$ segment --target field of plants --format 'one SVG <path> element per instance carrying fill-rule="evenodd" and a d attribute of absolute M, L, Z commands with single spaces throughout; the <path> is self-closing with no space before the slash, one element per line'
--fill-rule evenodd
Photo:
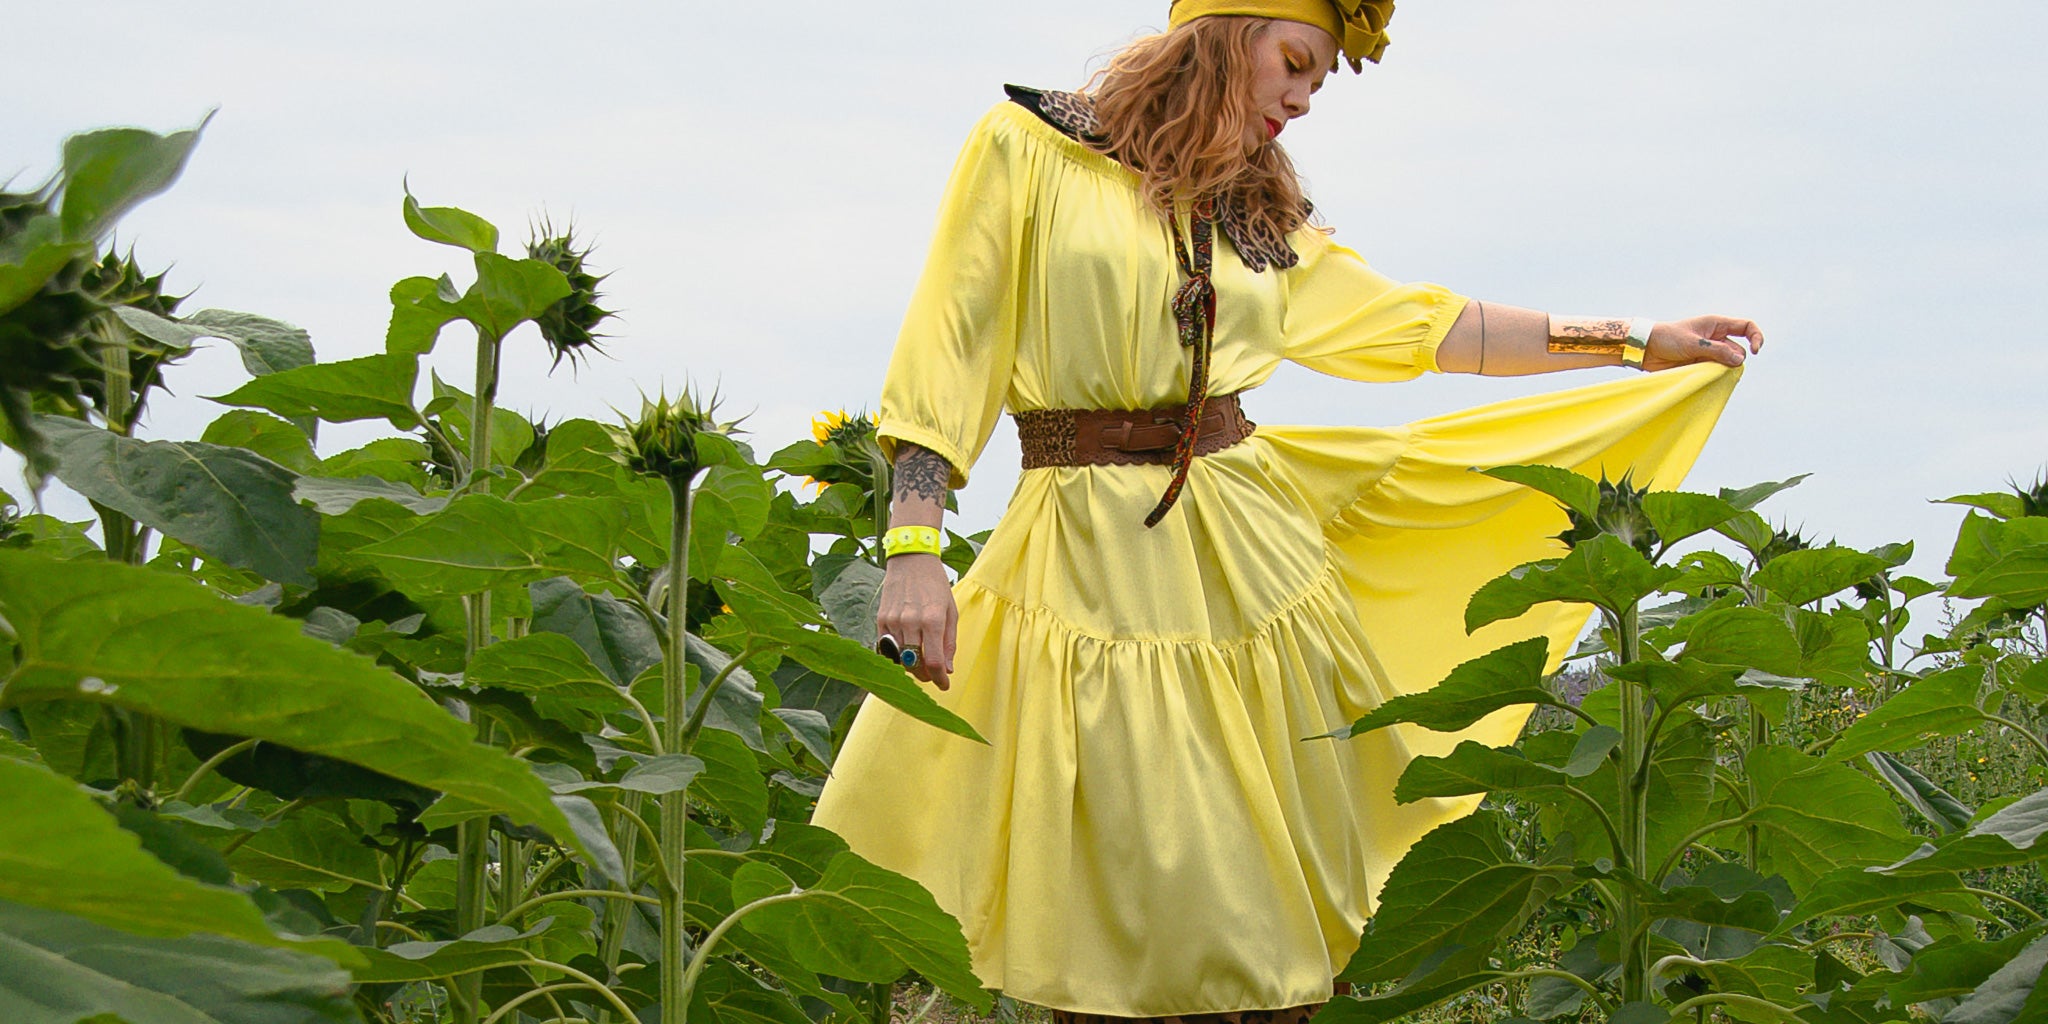
<path fill-rule="evenodd" d="M 821 418 L 816 438 L 757 452 L 710 394 L 653 395 L 621 422 L 532 422 L 496 402 L 504 359 L 587 358 L 609 314 L 579 238 L 543 225 L 516 253 L 482 217 L 404 197 L 400 214 L 414 236 L 471 254 L 473 275 L 397 281 L 383 353 L 322 363 L 305 332 L 261 314 L 191 309 L 107 240 L 124 212 L 172 184 L 200 134 L 115 129 L 73 136 L 52 181 L 0 199 L 0 442 L 92 503 L 96 524 L 38 514 L 32 495 L 0 495 L 0 1021 L 5 1024 L 378 1022 L 799 1024 L 1020 1013 L 973 977 L 961 928 L 915 882 L 866 862 L 807 819 L 858 701 L 880 698 L 938 729 L 979 737 L 871 648 L 889 472 L 862 416 Z M 1397 724 L 1451 732 L 1509 704 L 1540 706 L 1516 744 L 1419 759 L 1396 784 L 1400 799 L 1489 794 L 1481 811 L 1426 836 L 1398 868 L 1322 1022 L 1416 1019 L 2001 1024 L 2046 1020 L 2048 805 L 2048 485 L 1951 498 L 1970 507 L 1941 581 L 1905 576 L 1910 543 L 1858 552 L 1777 529 L 1755 508 L 1796 480 L 1708 494 L 1643 491 L 1546 467 L 1488 470 L 1548 494 L 1568 511 L 1558 558 L 1521 567 L 1480 589 L 1466 612 L 1470 629 L 1558 600 L 1594 609 L 1601 629 L 1555 677 L 1538 640 L 1462 665 L 1431 692 L 1390 701 L 1325 743 Z M 249 375 L 198 440 L 136 438 L 148 401 L 201 338 L 234 344 Z M 419 380 L 425 354 L 474 340 L 474 375 Z M 389 436 L 322 456 L 321 423 L 388 423 Z M 981 539 L 952 535 L 945 561 L 964 571 Z M 1931 629 L 1906 612 L 1918 600 L 1947 612 Z"/>

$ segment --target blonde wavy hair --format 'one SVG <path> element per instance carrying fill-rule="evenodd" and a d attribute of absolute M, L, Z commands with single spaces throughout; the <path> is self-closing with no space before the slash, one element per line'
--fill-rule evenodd
<path fill-rule="evenodd" d="M 1247 155 L 1243 146 L 1249 124 L 1256 115 L 1251 94 L 1255 42 L 1271 21 L 1257 17 L 1211 16 L 1196 19 L 1169 32 L 1142 38 L 1119 51 L 1084 87 L 1103 132 L 1099 147 L 1139 173 L 1148 202 L 1165 217 L 1177 206 L 1211 198 L 1237 205 L 1255 230 L 1269 229 L 1280 238 L 1309 220 L 1303 187 L 1289 157 L 1277 142 L 1269 141 Z"/>

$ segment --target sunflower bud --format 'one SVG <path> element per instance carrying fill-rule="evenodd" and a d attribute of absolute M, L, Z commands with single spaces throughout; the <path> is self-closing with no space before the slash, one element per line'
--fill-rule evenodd
<path fill-rule="evenodd" d="M 164 273 L 148 276 L 135 261 L 132 251 L 124 257 L 110 251 L 96 264 L 87 265 L 81 276 L 78 289 L 108 307 L 135 307 L 165 318 L 174 316 L 177 308 L 187 296 L 169 296 L 164 293 Z"/>
<path fill-rule="evenodd" d="M 1634 488 L 1631 473 L 1625 473 L 1619 481 L 1609 481 L 1603 473 L 1598 485 L 1600 497 L 1595 516 L 1589 518 L 1580 511 L 1566 507 L 1571 526 L 1556 538 L 1571 546 L 1604 534 L 1616 536 L 1648 557 L 1653 557 L 1660 538 L 1643 507 L 1643 499 L 1649 488 Z"/>
<path fill-rule="evenodd" d="M 699 439 L 705 436 L 729 437 L 735 424 L 719 424 L 714 418 L 717 402 L 716 394 L 705 402 L 686 390 L 672 401 L 663 393 L 650 402 L 643 394 L 642 409 L 638 418 L 607 429 L 620 448 L 614 458 L 636 473 L 685 482 L 695 477 L 706 465 Z"/>
<path fill-rule="evenodd" d="M 527 254 L 531 258 L 547 263 L 563 273 L 571 287 L 570 293 L 550 306 L 536 321 L 544 338 L 554 352 L 556 366 L 565 356 L 573 361 L 580 355 L 600 351 L 595 328 L 614 314 L 598 305 L 601 294 L 597 289 L 607 275 L 592 275 L 585 266 L 592 247 L 578 244 L 572 224 L 558 235 L 549 221 L 543 219 L 527 244 Z"/>
<path fill-rule="evenodd" d="M 2030 487 L 2014 484 L 2014 490 L 2019 498 L 2022 517 L 2041 517 L 2048 516 L 2048 474 L 2044 474 Z"/>
<path fill-rule="evenodd" d="M 1756 556 L 1760 568 L 1780 556 L 1791 552 L 1810 549 L 1816 546 L 1813 542 L 1805 538 L 1798 529 L 1780 527 L 1774 531 L 1772 538 Z"/>

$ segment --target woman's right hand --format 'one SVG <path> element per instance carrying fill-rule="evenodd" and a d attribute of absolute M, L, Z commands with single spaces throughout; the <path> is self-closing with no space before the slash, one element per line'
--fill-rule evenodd
<path fill-rule="evenodd" d="M 958 613 L 948 577 L 939 556 L 926 553 L 904 553 L 888 559 L 880 597 L 877 618 L 878 633 L 893 636 L 901 647 L 921 647 L 922 655 L 911 673 L 921 680 L 934 683 L 941 691 L 949 689 L 955 649 Z"/>

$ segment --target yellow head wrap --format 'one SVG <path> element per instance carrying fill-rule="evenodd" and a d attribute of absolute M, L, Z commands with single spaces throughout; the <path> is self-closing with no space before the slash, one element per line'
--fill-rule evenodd
<path fill-rule="evenodd" d="M 1360 71 L 1364 61 L 1378 62 L 1388 43 L 1386 27 L 1393 10 L 1394 0 L 1172 0 L 1168 27 L 1175 28 L 1201 17 L 1216 15 L 1236 15 L 1290 20 L 1322 28 L 1338 41 L 1343 56 L 1348 59 L 1354 71 Z"/>

